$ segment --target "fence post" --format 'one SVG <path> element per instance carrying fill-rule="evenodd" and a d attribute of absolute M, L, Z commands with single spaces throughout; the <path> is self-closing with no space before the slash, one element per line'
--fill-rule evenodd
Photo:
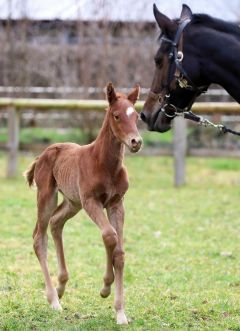
<path fill-rule="evenodd" d="M 20 114 L 20 112 L 16 110 L 17 109 L 13 107 L 8 109 L 8 155 L 7 172 L 7 176 L 8 178 L 12 178 L 16 176 L 17 170 L 18 157 L 19 139 Z"/>
<path fill-rule="evenodd" d="M 181 186 L 185 184 L 185 160 L 187 145 L 187 122 L 181 117 L 175 117 L 173 126 L 174 132 L 173 147 L 174 161 L 174 183 L 177 187 Z"/>

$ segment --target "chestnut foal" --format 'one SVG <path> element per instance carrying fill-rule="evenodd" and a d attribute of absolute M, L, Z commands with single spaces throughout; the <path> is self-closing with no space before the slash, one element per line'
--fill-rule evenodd
<path fill-rule="evenodd" d="M 37 200 L 38 214 L 36 226 L 33 233 L 34 243 L 34 249 L 40 263 L 45 280 L 47 300 L 54 309 L 62 310 L 59 300 L 63 295 L 68 278 L 68 273 L 65 262 L 62 235 L 64 225 L 66 221 L 74 216 L 79 210 L 83 208 L 100 229 L 106 250 L 107 261 L 103 287 L 100 293 L 103 298 L 108 297 L 111 291 L 111 284 L 115 281 L 115 300 L 114 304 L 117 316 L 117 324 L 128 324 L 124 309 L 123 286 L 123 269 L 124 265 L 123 234 L 124 213 L 123 198 L 128 188 L 128 181 L 127 172 L 123 164 L 124 150 L 125 144 L 133 154 L 141 148 L 142 140 L 136 126 L 138 115 L 133 106 L 139 97 L 139 85 L 127 96 L 116 94 L 113 84 L 109 83 L 106 92 L 109 105 L 101 130 L 95 141 L 88 145 L 82 146 L 72 143 L 59 143 L 50 146 L 39 156 L 25 174 L 30 187 L 35 181 L 37 188 Z M 49 222 L 56 249 L 58 264 L 58 288 L 54 288 L 49 272 L 47 262 L 47 229 Z M 57 194 L 59 190 L 63 196 L 63 202 L 57 207 Z M 107 216 L 103 213 L 106 207 Z"/>

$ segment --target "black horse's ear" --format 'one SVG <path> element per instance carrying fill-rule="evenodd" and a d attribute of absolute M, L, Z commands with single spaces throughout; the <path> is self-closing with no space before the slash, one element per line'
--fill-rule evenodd
<path fill-rule="evenodd" d="M 181 21 L 187 19 L 192 19 L 192 12 L 190 8 L 185 4 L 182 5 L 182 10 L 180 18 Z"/>
<path fill-rule="evenodd" d="M 165 31 L 172 30 L 175 28 L 175 23 L 170 19 L 159 11 L 155 3 L 153 6 L 153 10 L 154 16 L 158 25 L 159 26 L 161 30 L 165 32 Z"/>

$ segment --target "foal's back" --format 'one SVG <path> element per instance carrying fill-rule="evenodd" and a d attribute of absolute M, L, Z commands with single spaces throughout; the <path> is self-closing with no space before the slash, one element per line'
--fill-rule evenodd
<path fill-rule="evenodd" d="M 43 178 L 49 177 L 48 184 L 54 186 L 58 191 L 62 192 L 65 197 L 72 201 L 80 203 L 79 199 L 80 191 L 79 193 L 80 187 L 79 183 L 84 181 L 80 180 L 86 175 L 86 169 L 92 173 L 91 164 L 91 156 L 92 144 L 82 146 L 74 143 L 58 143 L 50 146 L 41 154 L 36 164 L 35 177 L 37 188 L 40 189 L 43 183 Z"/>

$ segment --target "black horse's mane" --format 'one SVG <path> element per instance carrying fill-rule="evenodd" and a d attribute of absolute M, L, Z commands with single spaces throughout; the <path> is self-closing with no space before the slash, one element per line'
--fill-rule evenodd
<path fill-rule="evenodd" d="M 191 24 L 200 24 L 213 29 L 217 31 L 223 32 L 236 35 L 236 36 L 240 37 L 240 26 L 235 23 L 229 22 L 216 18 L 213 17 L 206 14 L 192 14 Z M 163 31 L 161 31 L 158 39 L 159 41 L 164 34 Z M 180 23 L 180 19 L 174 19 L 174 21 L 178 24 Z"/>
<path fill-rule="evenodd" d="M 238 25 L 231 22 L 229 22 L 216 18 L 214 18 L 208 15 L 204 14 L 193 14 L 192 21 L 193 24 L 202 24 L 206 26 L 215 30 L 227 33 L 234 34 L 240 36 L 240 28 Z"/>

